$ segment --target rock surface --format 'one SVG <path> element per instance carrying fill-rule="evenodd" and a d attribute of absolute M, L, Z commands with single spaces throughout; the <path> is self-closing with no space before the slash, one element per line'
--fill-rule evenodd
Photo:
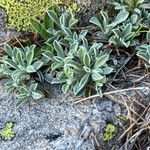
<path fill-rule="evenodd" d="M 8 121 L 14 122 L 14 131 L 16 135 L 12 141 L 0 141 L 1 150 L 81 150 L 95 150 L 95 145 L 94 141 L 92 137 L 92 133 L 96 134 L 100 134 L 99 138 L 101 138 L 103 134 L 103 128 L 109 121 L 118 126 L 119 123 L 117 119 L 117 115 L 123 114 L 121 107 L 119 105 L 107 100 L 101 100 L 103 101 L 96 100 L 92 103 L 88 102 L 76 105 L 72 105 L 72 98 L 66 99 L 62 99 L 63 95 L 57 95 L 57 97 L 50 99 L 43 99 L 39 101 L 31 101 L 27 104 L 20 108 L 16 110 L 15 105 L 16 98 L 16 94 L 8 94 L 4 89 L 4 85 L 6 80 L 2 79 L 0 82 L 0 122 L 3 123 L 10 122 Z M 57 88 L 52 92 L 57 94 Z M 110 145 L 112 144 L 110 141 Z"/>

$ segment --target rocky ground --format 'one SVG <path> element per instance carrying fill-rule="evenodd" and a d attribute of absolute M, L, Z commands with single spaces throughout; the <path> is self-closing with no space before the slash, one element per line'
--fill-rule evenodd
<path fill-rule="evenodd" d="M 19 109 L 15 108 L 16 95 L 14 94 L 9 95 L 4 89 L 5 80 L 1 80 L 0 85 L 0 122 L 14 122 L 14 131 L 16 135 L 12 141 L 1 141 L 0 144 L 1 150 L 54 150 L 73 150 L 77 149 L 86 150 L 94 150 L 95 148 L 90 136 L 90 133 L 94 132 L 98 132 L 102 135 L 102 131 L 104 127 L 108 121 L 118 125 L 117 116 L 121 114 L 121 108 L 119 105 L 107 100 L 98 101 L 96 100 L 94 104 L 86 102 L 75 106 L 67 100 L 71 101 L 71 98 L 67 99 L 63 99 L 63 95 L 58 95 L 51 99 L 43 99 L 39 101 L 31 101 L 27 104 Z M 53 93 L 57 93 L 57 89 L 53 89 Z"/>
<path fill-rule="evenodd" d="M 51 99 L 44 99 L 37 101 L 29 100 L 29 103 L 25 104 L 25 105 L 18 109 L 15 108 L 16 94 L 8 94 L 4 89 L 4 87 L 6 80 L 2 79 L 0 81 L 0 122 L 3 123 L 10 122 L 14 122 L 14 132 L 16 135 L 14 139 L 10 141 L 0 141 L 1 150 L 96 150 L 95 144 L 94 134 L 97 140 L 103 148 L 104 150 L 111 149 L 111 147 L 115 146 L 115 149 L 119 149 L 115 145 L 115 141 L 120 135 L 122 131 L 118 117 L 126 113 L 125 109 L 119 103 L 108 100 L 107 98 L 103 99 L 96 99 L 92 101 L 88 101 L 74 105 L 74 99 L 70 97 L 66 98 L 59 92 L 58 87 L 52 88 L 53 98 Z M 104 134 L 103 130 L 107 123 L 113 123 L 117 128 L 117 134 L 112 140 L 108 142 L 104 142 L 101 140 Z M 146 88 L 143 92 L 144 95 L 150 95 L 150 89 Z M 135 92 L 127 93 L 128 94 L 133 95 Z"/>
<path fill-rule="evenodd" d="M 124 105 L 122 103 L 130 97 L 134 97 L 138 99 L 134 91 L 127 92 L 122 94 L 118 93 L 115 94 L 115 99 L 111 97 L 97 98 L 90 101 L 88 100 L 84 102 L 77 104 L 73 103 L 75 98 L 69 96 L 65 96 L 59 91 L 59 87 L 52 87 L 50 91 L 52 94 L 52 98 L 35 101 L 31 99 L 27 104 L 18 109 L 15 108 L 16 97 L 17 98 L 15 93 L 9 94 L 5 91 L 5 87 L 6 79 L 0 79 L 0 125 L 4 126 L 6 122 L 14 122 L 14 126 L 13 130 L 15 134 L 15 138 L 10 141 L 0 140 L 0 150 L 101 150 L 99 149 L 109 150 L 113 147 L 114 150 L 118 150 L 120 148 L 116 146 L 117 139 L 119 138 L 123 131 L 122 125 L 119 117 L 126 115 L 127 112 Z M 103 142 L 102 138 L 104 134 L 104 127 L 109 123 L 114 124 L 117 130 L 116 134 L 111 141 L 107 142 Z M 2 42 L 12 35 L 17 35 L 18 33 L 11 31 L 1 30 L 0 35 L 0 42 Z M 145 88 L 141 91 L 141 95 L 147 98 L 141 103 L 149 104 L 150 88 Z M 123 97 L 126 95 L 127 98 Z"/>

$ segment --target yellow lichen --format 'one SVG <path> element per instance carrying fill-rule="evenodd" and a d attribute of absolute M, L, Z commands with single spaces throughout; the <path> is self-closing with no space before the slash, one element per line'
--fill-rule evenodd
<path fill-rule="evenodd" d="M 0 133 L 0 137 L 1 135 L 2 139 L 6 140 L 10 140 L 15 137 L 15 135 L 13 131 L 12 130 L 12 129 L 14 125 L 12 122 L 8 122 L 10 123 L 6 123 L 6 129 L 5 130 L 1 130 Z"/>

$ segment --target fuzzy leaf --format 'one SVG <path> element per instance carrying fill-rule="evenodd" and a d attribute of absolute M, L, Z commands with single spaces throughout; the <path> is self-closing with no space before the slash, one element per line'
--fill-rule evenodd
<path fill-rule="evenodd" d="M 64 84 L 61 89 L 63 90 L 61 91 L 65 94 L 66 94 L 70 87 L 70 85 L 66 84 Z"/>
<path fill-rule="evenodd" d="M 36 100 L 37 100 L 43 97 L 43 94 L 40 92 L 35 92 L 33 90 L 31 96 Z"/>
<path fill-rule="evenodd" d="M 26 72 L 28 73 L 32 73 L 36 72 L 35 67 L 32 65 L 28 66 L 27 65 Z"/>
<path fill-rule="evenodd" d="M 83 61 L 84 65 L 90 68 L 91 66 L 91 59 L 88 53 L 85 53 L 83 59 Z"/>
<path fill-rule="evenodd" d="M 49 34 L 46 30 L 45 28 L 41 23 L 34 19 L 30 18 L 30 23 L 36 32 L 39 33 L 46 41 L 49 37 Z"/>
<path fill-rule="evenodd" d="M 79 92 L 84 88 L 87 83 L 89 79 L 90 74 L 86 74 L 85 77 L 84 75 L 80 82 L 75 85 L 73 89 L 74 94 L 75 96 L 78 95 Z"/>
<path fill-rule="evenodd" d="M 77 25 L 78 20 L 73 18 L 69 21 L 69 28 L 73 27 L 76 23 Z"/>
<path fill-rule="evenodd" d="M 49 17 L 60 27 L 60 23 L 59 19 L 57 15 L 54 11 L 50 10 L 48 12 Z"/>
<path fill-rule="evenodd" d="M 113 22 L 114 23 L 112 23 L 107 26 L 111 26 L 115 27 L 117 25 L 121 23 L 127 19 L 129 15 L 129 12 L 125 11 L 120 11 L 120 12 L 117 16 Z"/>
<path fill-rule="evenodd" d="M 103 68 L 103 73 L 106 75 L 110 74 L 113 70 L 113 68 L 109 67 L 105 67 L 107 68 Z"/>
<path fill-rule="evenodd" d="M 29 50 L 31 51 L 27 52 L 26 57 L 26 59 L 29 66 L 32 62 L 34 57 L 34 50 Z"/>
<path fill-rule="evenodd" d="M 108 61 L 109 57 L 109 56 L 110 55 L 106 54 L 102 56 L 97 59 L 94 66 L 96 67 L 94 68 L 98 68 L 101 67 Z"/>
<path fill-rule="evenodd" d="M 96 25 L 102 29 L 102 26 L 98 18 L 96 17 L 92 17 L 90 20 L 90 22 L 94 24 L 95 25 Z"/>
<path fill-rule="evenodd" d="M 19 69 L 18 65 L 13 61 L 10 59 L 6 59 L 5 62 L 13 68 L 15 69 Z"/>
<path fill-rule="evenodd" d="M 55 40 L 53 44 L 54 44 L 54 47 L 57 53 L 57 55 L 63 58 L 65 57 L 64 52 L 62 46 L 59 44 L 60 43 Z"/>
<path fill-rule="evenodd" d="M 12 57 L 12 53 L 13 49 L 7 44 L 5 44 L 4 47 L 4 49 L 9 56 Z"/>
<path fill-rule="evenodd" d="M 36 61 L 33 65 L 36 70 L 39 70 L 42 66 L 44 63 L 41 61 Z"/>

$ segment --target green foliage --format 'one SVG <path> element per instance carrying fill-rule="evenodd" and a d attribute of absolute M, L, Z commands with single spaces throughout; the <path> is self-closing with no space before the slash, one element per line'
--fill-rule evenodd
<path fill-rule="evenodd" d="M 32 19 L 31 17 L 30 22 L 32 26 L 35 30 L 38 33 L 46 40 L 47 40 L 48 43 L 52 43 L 54 40 L 55 39 L 59 39 L 57 38 L 61 37 L 65 36 L 65 32 L 64 34 L 66 28 L 72 28 L 78 21 L 78 20 L 74 18 L 71 14 L 65 13 L 64 13 L 59 17 L 56 13 L 55 11 L 51 10 L 50 9 L 47 13 L 47 23 L 46 21 L 44 25 L 43 25 L 39 22 L 34 19 Z M 50 24 L 50 26 L 47 25 Z"/>
<path fill-rule="evenodd" d="M 145 65 L 147 68 L 150 68 L 150 45 L 146 44 L 142 44 L 141 46 L 137 47 L 138 53 L 137 51 L 137 56 L 141 58 L 146 62 Z"/>
<path fill-rule="evenodd" d="M 117 131 L 116 127 L 112 124 L 107 124 L 105 128 L 104 127 L 104 132 L 105 132 L 102 138 L 103 141 L 105 142 L 109 142 L 111 139 L 112 141 L 112 139 L 116 133 Z"/>
<path fill-rule="evenodd" d="M 36 18 L 40 18 L 40 20 L 43 20 L 46 12 L 49 8 L 50 7 L 54 5 L 59 3 L 61 1 L 53 0 L 33 0 L 35 1 L 31 0 L 22 1 L 24 0 L 19 1 L 13 0 L 0 0 L 0 6 L 7 10 L 6 11 L 6 12 L 8 16 L 8 28 L 13 29 L 15 29 L 19 31 L 21 30 L 25 31 L 29 31 L 33 29 L 31 28 L 30 24 L 29 19 L 31 17 Z"/>
<path fill-rule="evenodd" d="M 7 91 L 10 92 L 14 91 L 15 89 L 19 93 L 17 105 L 17 107 L 19 106 L 26 101 L 27 101 L 30 96 L 34 98 L 35 99 L 39 99 L 43 97 L 43 94 L 37 90 L 37 88 L 38 84 L 33 81 L 32 76 L 34 73 L 38 73 L 38 71 L 44 64 L 44 62 L 40 56 L 36 56 L 37 54 L 36 55 L 37 50 L 35 45 L 28 46 L 23 48 L 13 48 L 6 44 L 4 48 L 7 54 L 7 56 L 3 56 L 1 59 L 1 67 L 0 72 L 1 76 L 9 77 L 12 80 L 6 84 Z"/>
<path fill-rule="evenodd" d="M 126 26 L 121 26 L 118 28 L 111 30 L 115 33 L 114 34 L 109 40 L 109 43 L 112 44 L 119 46 L 123 46 L 128 47 L 130 46 L 132 41 L 131 40 L 132 35 L 133 37 L 134 32 L 132 32 L 132 24 L 128 23 L 130 24 L 126 24 Z"/>
<path fill-rule="evenodd" d="M 126 10 L 132 13 L 136 13 L 135 12 L 139 14 L 141 13 L 141 9 L 145 8 L 149 9 L 150 7 L 149 3 L 147 2 L 144 1 L 146 0 L 109 0 L 109 3 L 115 6 L 115 9 L 120 10 Z"/>
<path fill-rule="evenodd" d="M 92 17 L 90 20 L 90 22 L 96 25 L 100 28 L 101 31 L 96 34 L 100 35 L 105 36 L 109 38 L 112 34 L 112 29 L 114 29 L 114 27 L 115 27 L 119 24 L 123 22 L 128 18 L 129 14 L 127 11 L 122 11 L 116 16 L 115 20 L 111 23 L 110 22 L 110 18 L 108 16 L 107 12 L 101 11 L 102 19 L 100 20 L 96 17 Z"/>
<path fill-rule="evenodd" d="M 71 88 L 74 94 L 75 95 L 84 95 L 88 94 L 88 96 L 91 92 L 91 88 L 89 87 L 93 87 L 94 90 L 101 95 L 102 95 L 101 88 L 106 82 L 106 75 L 111 73 L 113 69 L 110 66 L 109 68 L 106 62 L 109 60 L 109 54 L 106 54 L 100 51 L 101 46 L 103 45 L 100 43 L 95 43 L 91 46 L 89 46 L 85 38 L 83 38 L 83 45 L 78 46 L 78 43 L 75 43 L 71 44 L 69 50 L 65 53 L 62 46 L 61 45 L 58 41 L 54 41 L 54 47 L 57 54 L 55 55 L 52 53 L 46 56 L 53 62 L 51 66 L 52 71 L 55 72 L 56 75 L 52 82 L 52 84 L 63 84 L 62 89 L 62 90 L 65 94 Z"/>
<path fill-rule="evenodd" d="M 6 129 L 2 130 L 0 130 L 0 138 L 3 140 L 10 140 L 14 138 L 15 136 L 15 135 L 12 129 L 14 125 L 12 122 L 8 122 L 7 124 L 6 122 Z"/>

